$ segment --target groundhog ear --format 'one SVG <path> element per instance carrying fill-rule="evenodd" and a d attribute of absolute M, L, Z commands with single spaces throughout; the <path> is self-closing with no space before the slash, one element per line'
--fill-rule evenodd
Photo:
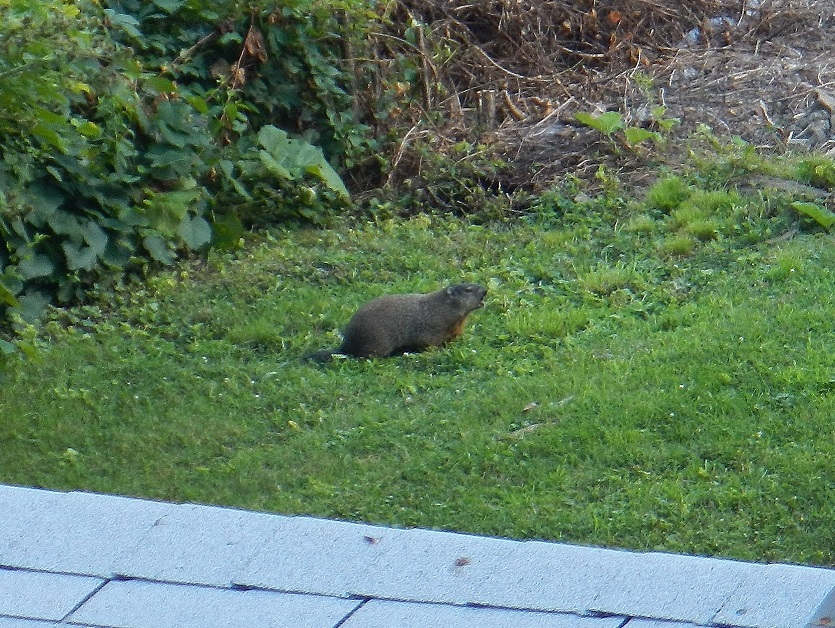
<path fill-rule="evenodd" d="M 448 286 L 446 289 L 446 294 L 449 296 L 451 296 L 455 294 L 454 286 Z"/>

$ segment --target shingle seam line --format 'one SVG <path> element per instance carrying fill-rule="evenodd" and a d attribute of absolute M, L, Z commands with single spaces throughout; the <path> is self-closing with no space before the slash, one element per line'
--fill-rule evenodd
<path fill-rule="evenodd" d="M 360 603 L 342 618 L 333 628 L 339 628 L 345 624 L 349 619 L 369 602 L 372 598 L 367 598 L 360 600 Z"/>
<path fill-rule="evenodd" d="M 59 624 L 68 621 L 71 616 L 105 587 L 110 581 L 110 579 L 104 579 L 99 585 L 73 607 L 59 622 Z"/>

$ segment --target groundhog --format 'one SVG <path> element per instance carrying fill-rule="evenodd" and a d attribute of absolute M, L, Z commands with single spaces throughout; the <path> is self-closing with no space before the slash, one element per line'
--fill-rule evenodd
<path fill-rule="evenodd" d="M 456 284 L 430 293 L 422 294 L 399 294 L 382 296 L 369 302 L 359 309 L 349 322 L 345 330 L 343 343 L 338 349 L 331 351 L 320 351 L 308 356 L 313 360 L 323 362 L 330 360 L 335 353 L 360 358 L 385 357 L 423 350 L 431 346 L 441 346 L 462 334 L 466 319 L 471 312 L 483 306 L 486 288 L 475 284 Z"/>

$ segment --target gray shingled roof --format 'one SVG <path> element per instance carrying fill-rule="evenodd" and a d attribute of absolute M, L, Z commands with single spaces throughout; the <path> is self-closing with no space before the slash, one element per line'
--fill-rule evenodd
<path fill-rule="evenodd" d="M 35 628 L 55 625 L 138 628 L 284 627 L 297 628 L 692 628 L 698 626 L 753 628 L 801 628 L 830 625 L 835 599 L 835 570 L 782 564 L 758 564 L 681 555 L 631 552 L 534 541 L 523 542 L 420 529 L 400 529 L 303 517 L 292 517 L 189 504 L 175 504 L 77 492 L 62 493 L 0 484 L 0 628 Z"/>

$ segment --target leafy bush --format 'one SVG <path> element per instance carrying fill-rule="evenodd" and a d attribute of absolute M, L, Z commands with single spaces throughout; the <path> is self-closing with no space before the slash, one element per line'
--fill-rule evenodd
<path fill-rule="evenodd" d="M 375 15 L 365 4 L 354 0 L 289 0 L 279 3 L 267 0 L 252 1 L 244 11 L 240 2 L 232 0 L 217 2 L 174 0 L 147 2 L 140 0 L 109 0 L 108 5 L 122 16 L 121 20 L 136 23 L 136 29 L 123 31 L 121 39 L 140 53 L 146 65 L 176 78 L 179 90 L 187 99 L 208 104 L 214 124 L 213 131 L 243 135 L 247 129 L 258 129 L 268 123 L 304 137 L 305 141 L 320 147 L 329 160 L 352 165 L 368 147 L 367 128 L 358 122 L 354 92 L 363 88 L 350 64 L 344 67 L 342 61 L 347 52 L 367 38 L 365 30 Z"/>
<path fill-rule="evenodd" d="M 249 224 L 269 224 L 299 217 L 314 223 L 322 223 L 329 209 L 345 203 L 350 196 L 342 180 L 325 158 L 321 149 L 292 138 L 284 131 L 270 125 L 261 128 L 254 142 L 250 136 L 242 137 L 238 144 L 235 159 L 223 159 L 218 165 L 224 176 L 222 185 L 215 197 L 215 207 L 228 203 L 237 208 L 236 215 Z M 302 184 L 309 177 L 320 181 L 323 185 L 320 189 Z M 274 185 L 275 180 L 281 183 L 281 189 L 277 190 Z"/>
<path fill-rule="evenodd" d="M 305 2 L 253 5 L 243 13 L 238 2 L 112 0 L 102 6 L 93 0 L 0 0 L 4 17 L 0 31 L 0 324 L 19 317 L 32 321 L 47 302 L 67 303 L 82 298 L 89 286 L 126 273 L 142 272 L 151 264 L 170 264 L 180 252 L 234 244 L 241 235 L 242 223 L 261 224 L 296 219 L 319 222 L 348 199 L 347 189 L 330 163 L 351 163 L 366 147 L 363 126 L 354 121 L 348 74 L 339 67 L 341 52 L 368 10 L 358 3 Z"/>

